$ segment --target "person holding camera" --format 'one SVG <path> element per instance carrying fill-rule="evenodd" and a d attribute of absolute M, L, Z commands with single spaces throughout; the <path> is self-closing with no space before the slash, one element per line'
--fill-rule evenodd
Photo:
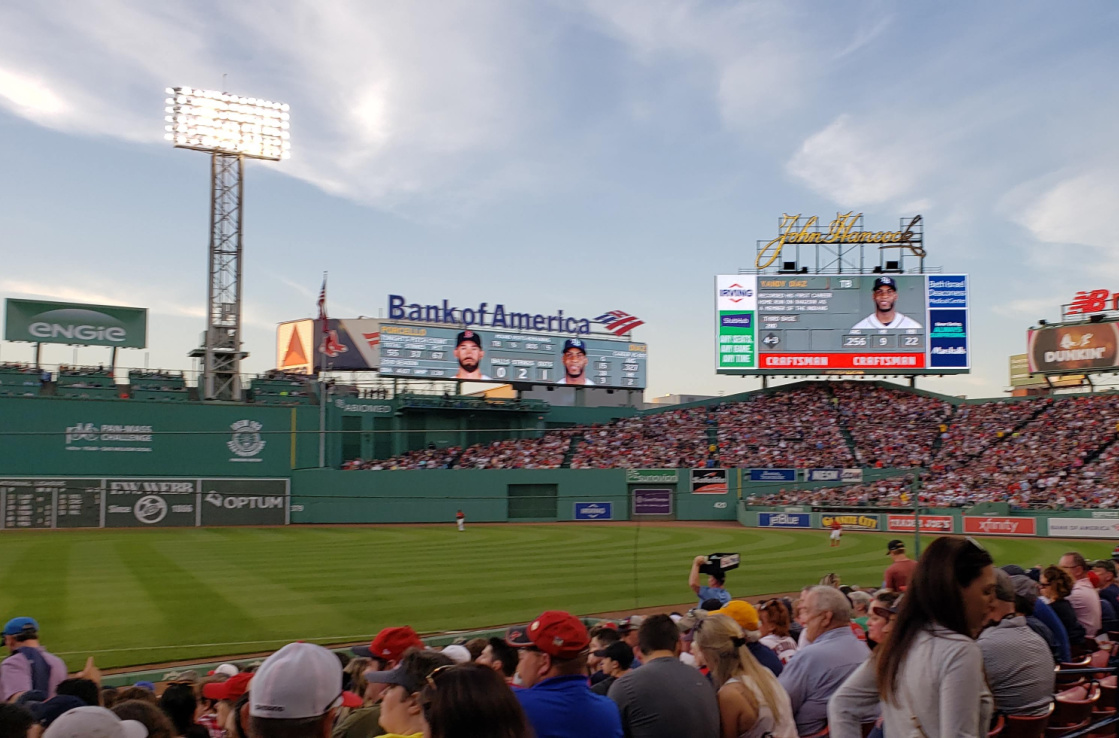
<path fill-rule="evenodd" d="M 698 555 L 694 558 L 689 575 L 688 584 L 698 598 L 700 605 L 711 599 L 716 599 L 724 606 L 730 602 L 732 598 L 729 592 L 725 588 L 725 573 L 717 562 L 709 563 L 709 556 Z M 700 586 L 700 572 L 708 574 L 707 586 Z"/>

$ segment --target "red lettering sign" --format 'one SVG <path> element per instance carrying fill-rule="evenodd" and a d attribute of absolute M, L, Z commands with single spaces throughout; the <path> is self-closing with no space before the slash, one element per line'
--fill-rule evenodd
<path fill-rule="evenodd" d="M 840 369 L 896 369 L 900 368 L 913 369 L 925 367 L 925 353 L 848 354 L 838 353 L 764 353 L 759 354 L 760 368 L 767 369 L 797 368 Z"/>
<path fill-rule="evenodd" d="M 964 532 L 969 534 L 990 535 L 1036 535 L 1036 520 L 1032 518 L 1020 517 L 974 517 L 964 516 Z"/>
<path fill-rule="evenodd" d="M 920 519 L 922 533 L 953 533 L 953 516 L 928 516 L 922 515 Z M 887 530 L 897 532 L 910 533 L 914 532 L 914 515 L 888 515 Z"/>
<path fill-rule="evenodd" d="M 1112 296 L 1110 291 L 1105 289 L 1097 289 L 1095 290 L 1077 292 L 1071 303 L 1067 307 L 1065 315 L 1080 314 L 1086 314 L 1102 312 L 1108 309 L 1108 299 Z"/>

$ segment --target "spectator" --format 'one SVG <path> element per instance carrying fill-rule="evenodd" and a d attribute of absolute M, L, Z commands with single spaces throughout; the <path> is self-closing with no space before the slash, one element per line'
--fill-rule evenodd
<path fill-rule="evenodd" d="M 640 665 L 642 661 L 638 638 L 639 629 L 645 618 L 640 615 L 634 615 L 623 619 L 618 624 L 618 632 L 621 640 L 631 647 L 635 656 L 635 663 Z"/>
<path fill-rule="evenodd" d="M 592 685 L 592 691 L 596 694 L 607 696 L 611 685 L 616 681 L 630 672 L 634 659 L 632 650 L 625 644 L 619 641 L 610 644 L 606 648 L 591 652 L 601 659 L 601 671 L 606 677 Z"/>
<path fill-rule="evenodd" d="M 253 677 L 253 673 L 243 672 L 223 682 L 212 682 L 204 684 L 202 689 L 204 698 L 214 703 L 217 724 L 222 730 L 226 726 L 237 702 L 247 693 L 249 685 Z M 118 698 L 123 695 L 118 694 Z"/>
<path fill-rule="evenodd" d="M 515 692 L 538 738 L 620 738 L 623 734 L 618 712 L 610 700 L 590 691 L 585 673 L 590 637 L 582 622 L 567 612 L 547 610 L 526 626 L 510 627 L 505 640 L 520 651 L 517 673 L 522 689 Z"/>
<path fill-rule="evenodd" d="M 86 706 L 70 710 L 57 719 L 43 734 L 43 738 L 88 738 L 93 735 L 102 738 L 146 738 L 150 735 L 143 723 L 130 719 L 122 719 L 112 711 L 101 707 Z"/>
<path fill-rule="evenodd" d="M 858 639 L 851 629 L 851 607 L 845 595 L 833 587 L 819 585 L 809 589 L 804 599 L 806 643 L 789 663 L 779 679 L 790 698 L 799 735 L 806 735 L 817 732 L 827 725 L 828 702 L 839 687 L 868 657 L 870 652 L 866 644 Z"/>
<path fill-rule="evenodd" d="M 208 738 L 208 730 L 194 721 L 198 706 L 192 687 L 188 684 L 181 683 L 168 685 L 160 696 L 159 706 L 170 720 L 174 728 L 176 736 L 181 736 L 185 738 Z"/>
<path fill-rule="evenodd" d="M 492 637 L 487 643 L 482 653 L 477 659 L 477 663 L 487 666 L 501 675 L 507 684 L 512 684 L 516 671 L 518 660 L 517 650 L 510 646 L 502 638 Z"/>
<path fill-rule="evenodd" d="M 990 615 L 991 625 L 980 634 L 978 643 L 982 652 L 985 674 L 993 696 L 995 709 L 1003 714 L 1032 716 L 1047 714 L 1055 686 L 1055 665 L 1048 644 L 1030 628 L 1024 615 L 1017 612 L 1015 587 L 1011 577 L 1004 570 L 996 569 L 995 603 Z"/>
<path fill-rule="evenodd" d="M 1098 591 L 1100 598 L 1110 602 L 1115 610 L 1119 614 L 1119 586 L 1115 583 L 1119 572 L 1114 561 L 1109 559 L 1096 560 L 1092 565 L 1092 569 L 1096 574 L 1100 582 Z"/>
<path fill-rule="evenodd" d="M 44 702 L 29 702 L 24 704 L 30 709 L 38 723 L 43 727 L 49 727 L 58 717 L 67 712 L 78 707 L 88 706 L 78 696 L 60 694 Z"/>
<path fill-rule="evenodd" d="M 1072 577 L 1074 584 L 1071 592 L 1067 597 L 1075 612 L 1077 621 L 1082 625 L 1087 637 L 1093 637 L 1099 633 L 1102 619 L 1102 615 L 1099 595 L 1089 579 L 1089 569 L 1083 556 L 1077 552 L 1068 552 L 1061 557 L 1058 566 Z"/>
<path fill-rule="evenodd" d="M 176 734 L 173 726 L 167 716 L 156 706 L 148 702 L 137 700 L 126 700 L 115 704 L 111 711 L 123 721 L 134 721 L 140 724 L 146 729 L 148 738 L 174 738 Z M 63 718 L 59 718 L 55 723 L 60 722 Z"/>
<path fill-rule="evenodd" d="M 1045 568 L 1041 573 L 1039 582 L 1041 594 L 1049 600 L 1048 604 L 1050 609 L 1056 614 L 1068 636 L 1070 647 L 1080 647 L 1084 642 L 1086 633 L 1084 628 L 1077 618 L 1073 607 L 1068 598 L 1073 589 L 1073 579 L 1068 573 L 1056 566 L 1051 565 Z"/>
<path fill-rule="evenodd" d="M 595 655 L 613 643 L 620 641 L 620 636 L 616 628 L 600 624 L 591 628 L 589 634 L 591 638 L 590 651 L 587 662 L 592 687 L 604 680 L 607 676 L 601 668 L 601 658 Z M 631 650 L 632 655 L 632 647 L 627 645 Z"/>
<path fill-rule="evenodd" d="M 1071 652 L 1068 634 L 1061 620 L 1048 604 L 1040 596 L 1040 588 L 1038 581 L 1026 575 L 1025 570 L 1016 565 L 1005 565 L 1002 569 L 1012 576 L 1018 595 L 1028 601 L 1021 604 L 1028 616 L 1028 608 L 1032 607 L 1032 615 L 1026 618 L 1029 625 L 1049 643 L 1057 663 L 1067 663 L 1071 661 Z"/>
<path fill-rule="evenodd" d="M 257 738 L 320 738 L 329 733 L 338 706 L 359 706 L 361 701 L 342 689 L 342 667 L 336 655 L 323 647 L 303 642 L 296 642 L 285 646 L 268 657 L 253 676 L 249 697 L 250 733 Z"/>
<path fill-rule="evenodd" d="M 828 708 L 830 734 L 836 738 L 859 738 L 866 711 L 881 704 L 884 736 L 918 735 L 975 738 L 987 735 L 992 713 L 992 697 L 984 680 L 982 653 L 975 639 L 989 615 L 994 599 L 995 577 L 991 556 L 973 540 L 945 537 L 937 539 L 925 550 L 911 579 L 889 638 L 836 692 Z"/>
<path fill-rule="evenodd" d="M 481 655 L 488 643 L 486 638 L 477 637 L 468 640 L 463 644 L 467 649 L 471 657 L 471 661 L 476 661 Z"/>
<path fill-rule="evenodd" d="M 31 617 L 16 617 L 7 622 L 3 630 L 4 644 L 11 654 L 0 663 L 0 701 L 11 701 L 22 693 L 34 690 L 45 695 L 44 700 L 56 696 L 58 684 L 68 677 L 65 662 L 41 646 L 39 639 L 39 624 Z"/>
<path fill-rule="evenodd" d="M 882 643 L 893 629 L 893 623 L 897 615 L 900 598 L 900 594 L 892 591 L 884 590 L 876 593 L 869 609 L 869 614 L 867 620 L 867 643 L 872 648 L 876 648 L 878 644 Z"/>
<path fill-rule="evenodd" d="M 873 600 L 872 596 L 866 592 L 860 591 L 853 591 L 847 594 L 853 608 L 852 617 L 852 622 L 861 629 L 864 637 L 865 635 L 870 606 Z"/>
<path fill-rule="evenodd" d="M 59 683 L 57 689 L 57 695 L 70 695 L 79 698 L 83 704 L 90 706 L 100 706 L 100 690 L 97 684 L 93 680 L 82 678 L 68 678 Z"/>
<path fill-rule="evenodd" d="M 461 665 L 436 669 L 428 678 L 421 694 L 421 702 L 428 729 L 424 734 L 425 738 L 532 738 L 533 734 L 521 705 L 497 673 L 483 665 L 469 663 Z"/>
<path fill-rule="evenodd" d="M 29 738 L 32 727 L 36 721 L 31 712 L 25 706 L 9 703 L 0 703 L 0 736 L 7 738 Z"/>
<path fill-rule="evenodd" d="M 907 556 L 904 542 L 895 538 L 888 543 L 887 552 L 892 561 L 885 571 L 883 588 L 899 592 L 905 592 L 908 581 L 916 567 L 917 563 Z"/>
<path fill-rule="evenodd" d="M 679 661 L 680 635 L 678 627 L 667 614 L 647 617 L 639 628 L 638 640 L 645 664 L 611 685 L 609 696 L 620 708 L 626 738 L 678 738 L 685 735 L 696 738 L 716 738 L 720 735 L 718 702 L 711 685 L 698 670 Z"/>
<path fill-rule="evenodd" d="M 332 738 L 365 738 L 381 733 L 379 722 L 383 705 L 379 699 L 386 688 L 385 683 L 369 679 L 370 674 L 394 669 L 399 665 L 405 654 L 414 649 L 423 650 L 425 645 L 416 632 L 409 625 L 383 628 L 374 638 L 368 646 L 357 646 L 351 649 L 357 657 L 370 659 L 367 669 L 363 674 L 365 689 L 362 694 L 363 704 L 340 718 L 332 733 Z"/>
<path fill-rule="evenodd" d="M 208 731 L 209 738 L 225 738 L 225 730 L 218 717 L 218 700 L 207 697 L 204 693 L 205 687 L 212 683 L 221 683 L 225 680 L 220 677 L 208 676 L 195 680 L 191 685 L 198 705 L 195 716 L 195 721 Z"/>
<path fill-rule="evenodd" d="M 778 599 L 772 599 L 762 604 L 758 609 L 759 619 L 760 643 L 773 651 L 779 658 L 783 664 L 787 664 L 797 650 L 797 642 L 791 637 L 789 625 L 790 617 L 789 611 L 784 602 Z"/>
<path fill-rule="evenodd" d="M 759 619 L 757 610 L 747 602 L 739 600 L 733 600 L 724 607 L 714 613 L 731 617 L 743 629 L 749 651 L 759 662 L 776 676 L 780 676 L 784 668 L 781 660 L 773 650 L 760 643 Z"/>
<path fill-rule="evenodd" d="M 754 658 L 746 647 L 747 641 L 742 628 L 730 617 L 716 614 L 701 621 L 697 626 L 694 638 L 694 644 L 708 669 L 717 692 L 717 701 L 720 717 L 720 736 L 769 736 L 773 738 L 794 738 L 798 735 L 789 697 L 774 675 Z"/>
<path fill-rule="evenodd" d="M 708 599 L 717 599 L 722 607 L 731 601 L 731 595 L 725 588 L 725 573 L 720 570 L 717 574 L 708 574 L 707 579 L 707 586 L 701 586 L 699 568 L 707 562 L 707 556 L 699 555 L 694 558 L 689 575 L 688 582 L 689 586 L 698 597 L 701 608 Z"/>

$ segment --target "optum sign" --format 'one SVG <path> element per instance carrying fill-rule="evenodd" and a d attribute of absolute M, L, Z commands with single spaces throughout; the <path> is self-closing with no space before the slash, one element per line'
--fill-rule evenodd
<path fill-rule="evenodd" d="M 70 303 L 7 299 L 4 338 L 10 341 L 21 341 L 129 348 L 145 348 L 147 309 Z"/>

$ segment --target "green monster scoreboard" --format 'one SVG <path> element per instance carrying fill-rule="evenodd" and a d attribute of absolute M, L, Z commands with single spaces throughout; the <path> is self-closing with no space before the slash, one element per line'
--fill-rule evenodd
<path fill-rule="evenodd" d="M 455 328 L 384 323 L 380 331 L 380 371 L 383 376 L 509 383 L 577 385 L 642 390 L 646 385 L 647 347 L 644 343 L 494 330 L 460 330 Z M 467 344 L 468 350 L 456 351 L 460 343 Z M 577 373 L 576 377 L 569 376 L 569 368 Z M 565 351 L 569 354 L 565 365 Z"/>

